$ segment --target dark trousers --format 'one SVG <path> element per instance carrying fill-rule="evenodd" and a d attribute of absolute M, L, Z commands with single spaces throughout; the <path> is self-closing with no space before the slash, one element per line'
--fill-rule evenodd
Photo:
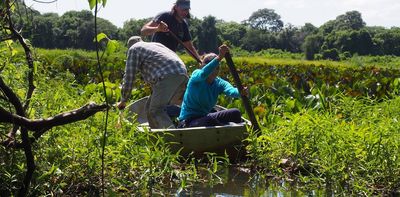
<path fill-rule="evenodd" d="M 196 118 L 189 119 L 184 121 L 183 127 L 192 127 L 211 126 L 219 126 L 224 125 L 230 122 L 233 122 L 238 123 L 242 122 L 241 118 L 241 114 L 239 110 L 235 108 L 231 108 L 233 109 L 229 109 L 216 112 L 210 113 L 205 116 Z"/>

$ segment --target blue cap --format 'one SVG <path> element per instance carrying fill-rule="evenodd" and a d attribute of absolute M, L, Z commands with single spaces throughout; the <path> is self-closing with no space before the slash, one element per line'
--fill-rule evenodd
<path fill-rule="evenodd" d="M 190 9 L 190 0 L 177 0 L 176 5 L 182 9 Z"/>

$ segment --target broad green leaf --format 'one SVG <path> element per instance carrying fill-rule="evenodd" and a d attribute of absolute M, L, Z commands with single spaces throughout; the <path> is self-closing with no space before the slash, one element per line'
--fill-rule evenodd
<path fill-rule="evenodd" d="M 97 35 L 97 41 L 99 42 L 105 38 L 109 39 L 108 38 L 107 35 L 104 33 L 100 33 Z M 96 39 L 94 39 L 94 43 L 96 40 Z"/>
<path fill-rule="evenodd" d="M 94 8 L 96 4 L 96 0 L 88 0 L 89 4 L 91 10 L 93 10 L 93 8 Z"/>
<path fill-rule="evenodd" d="M 96 5 L 96 0 L 88 0 L 89 4 L 91 10 L 93 10 L 93 9 Z M 103 7 L 105 7 L 107 0 L 97 0 L 98 5 L 99 4 L 102 4 Z"/>
<path fill-rule="evenodd" d="M 109 40 L 108 44 L 107 42 L 106 53 L 109 54 L 114 53 L 119 46 L 118 42 L 115 40 Z"/>

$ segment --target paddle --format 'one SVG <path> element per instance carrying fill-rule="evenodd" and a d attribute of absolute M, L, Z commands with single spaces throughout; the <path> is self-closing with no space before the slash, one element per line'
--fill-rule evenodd
<path fill-rule="evenodd" d="M 243 102 L 243 104 L 248 115 L 254 131 L 260 131 L 260 128 L 253 111 L 248 97 L 244 95 L 241 94 L 241 98 Z M 243 87 L 241 81 L 233 63 L 232 58 L 230 53 L 226 53 L 225 58 L 230 71 L 233 76 L 234 80 L 236 85 L 239 90 L 243 90 Z"/>
<path fill-rule="evenodd" d="M 200 64 L 202 63 L 200 59 L 192 52 L 194 51 L 192 51 L 186 47 L 182 41 L 171 31 L 169 31 L 169 32 L 176 41 L 178 41 L 178 43 L 180 43 L 193 58 Z"/>

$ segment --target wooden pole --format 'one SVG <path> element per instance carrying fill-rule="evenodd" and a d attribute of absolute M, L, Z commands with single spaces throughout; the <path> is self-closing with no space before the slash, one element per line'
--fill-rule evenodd
<path fill-rule="evenodd" d="M 200 59 L 192 52 L 194 51 L 192 51 L 186 47 L 182 41 L 171 31 L 169 31 L 169 32 L 176 41 L 178 41 L 178 43 L 180 43 L 193 58 L 200 64 L 202 63 Z"/>
<path fill-rule="evenodd" d="M 246 96 L 241 94 L 241 98 L 246 111 L 248 115 L 254 131 L 260 131 L 260 129 L 259 125 L 255 116 L 252 108 L 250 104 L 249 98 Z M 240 92 L 243 88 L 241 81 L 237 72 L 230 53 L 227 53 L 225 56 L 226 61 L 230 71 L 233 76 L 235 83 Z"/>

